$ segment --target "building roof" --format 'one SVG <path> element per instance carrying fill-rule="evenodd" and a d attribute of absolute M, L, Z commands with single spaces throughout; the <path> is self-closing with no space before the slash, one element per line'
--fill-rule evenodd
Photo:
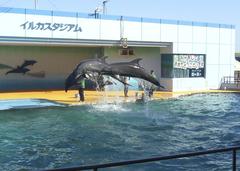
<path fill-rule="evenodd" d="M 127 21 L 155 23 L 182 25 L 199 26 L 206 27 L 225 28 L 231 29 L 235 29 L 235 25 L 224 24 L 214 23 L 201 22 L 193 21 L 176 20 L 162 19 L 151 18 L 133 17 L 126 16 L 106 15 L 99 15 L 100 20 L 101 19 L 108 20 L 122 20 Z M 51 16 L 74 17 L 85 18 L 94 19 L 94 16 L 90 15 L 87 13 L 71 12 L 59 11 L 43 10 L 39 10 L 22 8 L 2 7 L 0 7 L 0 13 L 7 13 L 26 14 L 44 15 Z"/>

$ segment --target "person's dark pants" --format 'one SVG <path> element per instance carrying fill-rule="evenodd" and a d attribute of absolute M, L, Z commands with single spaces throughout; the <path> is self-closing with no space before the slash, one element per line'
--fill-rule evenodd
<path fill-rule="evenodd" d="M 126 84 L 124 87 L 124 96 L 127 97 L 129 96 L 127 95 L 128 93 L 128 86 Z"/>
<path fill-rule="evenodd" d="M 149 91 L 149 97 L 152 97 L 153 95 L 153 91 L 155 90 L 151 89 Z"/>
<path fill-rule="evenodd" d="M 79 91 L 80 102 L 81 100 L 83 103 L 84 99 L 84 89 L 80 87 L 78 91 Z"/>

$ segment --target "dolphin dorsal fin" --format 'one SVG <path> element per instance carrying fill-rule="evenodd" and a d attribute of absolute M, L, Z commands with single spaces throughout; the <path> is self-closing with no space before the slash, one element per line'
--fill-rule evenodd
<path fill-rule="evenodd" d="M 142 59 L 143 58 L 139 58 L 135 59 L 129 62 L 130 63 L 136 65 L 140 66 L 139 65 L 139 63 Z"/>

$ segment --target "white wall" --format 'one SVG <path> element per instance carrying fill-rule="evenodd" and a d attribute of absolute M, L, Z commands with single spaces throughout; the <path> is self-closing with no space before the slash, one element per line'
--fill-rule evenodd
<path fill-rule="evenodd" d="M 25 15 L 21 14 L 13 14 L 9 13 L 11 14 L 1 14 L 0 17 L 0 22 L 5 24 L 1 24 L 0 35 L 1 36 L 15 36 L 24 37 L 25 35 L 25 30 L 21 29 L 20 26 L 22 24 L 25 22 Z"/>
<path fill-rule="evenodd" d="M 134 20 L 122 19 L 122 25 L 120 19 L 115 19 L 111 20 L 105 19 L 99 19 L 78 17 L 62 16 L 45 15 L 10 13 L 4 13 L 0 15 L 1 26 L 0 36 L 21 37 L 55 38 L 70 39 L 85 39 L 108 40 L 120 40 L 121 36 L 128 39 L 128 41 L 144 41 L 167 42 L 172 42 L 173 46 L 170 52 L 175 53 L 188 53 L 186 54 L 197 53 L 206 54 L 206 80 L 201 84 L 208 88 L 218 88 L 220 81 L 223 76 L 229 76 L 233 75 L 235 46 L 235 29 L 227 28 L 223 25 L 217 26 L 218 25 L 201 26 L 190 24 L 181 24 L 162 22 L 151 22 L 147 20 L 144 22 L 140 22 L 143 20 Z M 50 23 L 52 28 L 54 24 L 68 24 L 81 27 L 81 31 L 75 31 L 69 28 L 60 31 L 59 29 L 53 30 L 31 28 L 30 22 L 35 23 L 34 27 L 38 23 Z M 146 60 L 147 67 L 160 68 L 151 57 L 153 53 L 155 57 L 159 57 L 161 53 L 160 51 L 156 52 L 151 49 L 146 50 L 141 48 L 136 51 L 138 56 L 144 55 L 144 58 L 152 59 L 151 63 Z M 178 87 L 179 90 L 185 88 L 185 84 L 175 83 L 174 81 L 173 85 Z M 21 25 L 26 22 L 28 22 L 25 29 Z M 156 72 L 160 75 L 160 71 Z"/>
<path fill-rule="evenodd" d="M 177 79 L 173 79 L 173 90 L 171 91 L 185 91 L 202 90 L 206 90 L 206 80 L 203 78 L 175 78 Z"/>

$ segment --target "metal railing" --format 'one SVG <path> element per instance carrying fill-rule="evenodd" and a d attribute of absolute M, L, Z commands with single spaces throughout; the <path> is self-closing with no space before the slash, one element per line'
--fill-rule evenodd
<path fill-rule="evenodd" d="M 210 150 L 195 152 L 186 153 L 174 155 L 164 156 L 155 157 L 142 159 L 135 160 L 131 160 L 118 162 L 107 163 L 105 164 L 91 165 L 76 167 L 67 168 L 51 169 L 46 171 L 73 171 L 86 170 L 90 170 L 97 171 L 98 169 L 115 167 L 136 164 L 146 163 L 159 161 L 175 159 L 192 157 L 218 153 L 228 152 L 231 151 L 232 153 L 232 170 L 235 171 L 237 170 L 237 162 L 236 164 L 237 159 L 236 152 L 240 149 L 240 146 L 224 148 Z"/>
<path fill-rule="evenodd" d="M 239 84 L 240 82 L 240 78 L 239 77 L 229 76 L 224 76 L 222 79 L 221 83 L 230 84 Z"/>

